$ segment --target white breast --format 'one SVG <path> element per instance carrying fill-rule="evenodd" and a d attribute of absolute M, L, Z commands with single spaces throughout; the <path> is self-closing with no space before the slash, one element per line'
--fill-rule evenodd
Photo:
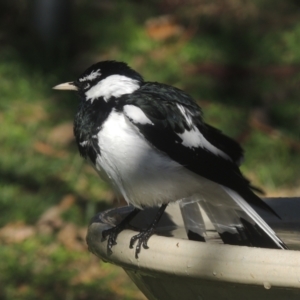
<path fill-rule="evenodd" d="M 96 168 L 103 177 L 109 180 L 116 190 L 120 192 L 128 202 L 139 208 L 143 206 L 154 206 L 188 197 L 198 192 L 201 188 L 206 180 L 186 169 L 163 153 L 160 152 L 149 144 L 134 125 L 121 113 L 113 111 L 103 125 L 102 130 L 98 133 L 99 144 L 101 152 L 96 161 Z"/>

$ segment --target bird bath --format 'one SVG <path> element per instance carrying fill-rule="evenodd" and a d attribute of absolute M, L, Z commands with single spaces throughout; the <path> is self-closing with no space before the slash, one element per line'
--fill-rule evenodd
<path fill-rule="evenodd" d="M 207 227 L 207 232 L 211 234 L 209 243 L 188 241 L 178 203 L 167 206 L 166 212 L 158 225 L 157 232 L 150 238 L 148 243 L 149 249 L 142 249 L 138 259 L 135 258 L 135 249 L 129 249 L 129 239 L 137 232 L 133 230 L 125 230 L 119 234 L 111 255 L 107 254 L 107 241 L 102 241 L 102 231 L 118 223 L 133 208 L 125 207 L 109 210 L 97 215 L 92 219 L 88 230 L 87 241 L 90 251 L 105 261 L 112 263 L 123 268 L 127 274 L 148 299 L 177 300 L 188 299 L 199 300 L 252 299 L 275 300 L 279 299 L 300 300 L 300 251 L 294 251 L 300 248 L 300 198 L 270 198 L 264 200 L 282 216 L 282 220 L 259 213 L 264 218 L 291 250 L 278 250 L 226 245 L 221 244 L 212 228 Z M 135 217 L 131 224 L 140 228 L 144 226 L 153 219 L 156 209 L 146 209 Z"/>

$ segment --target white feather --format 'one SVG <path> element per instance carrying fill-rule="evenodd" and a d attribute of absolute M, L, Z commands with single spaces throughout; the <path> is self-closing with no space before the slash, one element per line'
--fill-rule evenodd
<path fill-rule="evenodd" d="M 176 104 L 178 108 L 186 120 L 189 126 L 193 126 L 193 122 L 191 117 L 189 111 L 181 105 L 177 103 L 178 104 Z"/>
<path fill-rule="evenodd" d="M 101 76 L 101 74 L 100 69 L 97 70 L 92 72 L 88 75 L 84 77 L 79 79 L 80 82 L 90 81 L 95 79 L 96 78 Z"/>
<path fill-rule="evenodd" d="M 131 93 L 138 89 L 140 86 L 138 81 L 128 77 L 121 75 L 112 75 L 100 81 L 85 92 L 86 100 L 91 100 L 92 102 L 99 97 L 103 97 L 105 101 L 108 101 L 112 96 L 117 98 L 125 94 Z"/>
<path fill-rule="evenodd" d="M 124 114 L 112 111 L 98 135 L 99 144 L 101 152 L 96 161 L 96 168 L 102 177 L 111 182 L 117 191 L 123 195 L 127 202 L 132 204 L 137 207 L 148 206 L 155 206 L 174 201 L 196 194 L 206 185 L 207 180 L 191 172 L 159 151 L 147 142 L 137 129 L 127 118 Z"/>
<path fill-rule="evenodd" d="M 243 228 L 244 226 L 240 219 L 242 217 L 251 224 L 260 227 L 278 246 L 278 247 L 283 249 L 282 242 L 277 236 L 276 234 L 270 227 L 256 212 L 240 195 L 231 189 L 207 180 L 205 187 L 203 185 L 197 196 L 192 199 L 189 203 L 192 206 L 193 201 L 200 204 L 201 207 L 205 212 L 214 226 L 218 233 L 222 233 L 227 232 L 233 234 L 239 234 L 237 228 Z M 203 218 L 196 220 L 194 215 L 186 215 L 182 217 L 185 219 L 185 223 L 191 218 L 190 222 L 203 224 Z"/>
<path fill-rule="evenodd" d="M 185 198 L 180 201 L 179 204 L 180 209 L 183 220 L 187 235 L 191 232 L 195 233 L 202 237 L 203 239 L 206 235 L 206 228 L 204 220 L 201 213 L 200 208 L 198 204 L 197 198 L 191 197 L 189 198 Z"/>
<path fill-rule="evenodd" d="M 256 212 L 239 194 L 232 190 L 224 186 L 221 186 L 228 194 L 241 208 L 255 223 L 256 224 L 267 233 L 272 240 L 281 248 L 283 248 L 282 245 L 282 241 L 277 237 L 275 233 L 271 228 Z"/>
<path fill-rule="evenodd" d="M 196 147 L 195 148 L 199 147 L 204 148 L 209 151 L 218 156 L 220 156 L 228 160 L 232 159 L 224 152 L 216 147 L 208 141 L 198 129 L 198 128 L 193 125 L 193 122 L 190 113 L 188 109 L 179 104 L 176 104 L 182 115 L 186 120 L 187 124 L 192 128 L 190 130 L 186 130 L 182 133 L 177 135 L 182 139 L 182 145 L 183 145 L 190 148 Z"/>
<path fill-rule="evenodd" d="M 232 159 L 225 153 L 224 152 L 213 145 L 206 139 L 198 129 L 198 128 L 195 127 L 190 130 L 186 130 L 181 134 L 177 134 L 182 140 L 182 145 L 183 145 L 190 148 L 196 147 L 194 148 L 200 147 L 207 150 L 211 152 L 216 156 L 220 156 L 228 160 Z"/>
<path fill-rule="evenodd" d="M 142 125 L 149 124 L 154 125 L 153 123 L 140 108 L 134 105 L 125 105 L 123 109 L 126 115 L 135 123 L 144 124 Z"/>

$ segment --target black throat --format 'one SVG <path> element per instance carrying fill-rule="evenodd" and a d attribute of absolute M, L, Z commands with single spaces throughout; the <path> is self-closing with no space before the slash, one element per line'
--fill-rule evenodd
<path fill-rule="evenodd" d="M 89 100 L 81 99 L 78 110 L 75 116 L 74 123 L 74 133 L 80 154 L 85 158 L 90 158 L 93 163 L 95 163 L 97 156 L 101 154 L 101 150 L 98 143 L 98 138 L 97 136 L 103 124 L 116 104 L 116 99 L 112 98 L 107 102 L 102 98 L 96 99 L 93 102 Z"/>

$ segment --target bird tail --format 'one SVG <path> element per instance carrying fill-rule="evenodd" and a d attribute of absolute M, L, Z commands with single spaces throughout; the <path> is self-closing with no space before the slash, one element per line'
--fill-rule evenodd
<path fill-rule="evenodd" d="M 180 203 L 181 210 L 188 237 L 193 240 L 206 241 L 207 238 L 206 223 L 205 217 L 202 216 L 201 212 L 206 214 L 212 224 L 222 240 L 225 244 L 251 246 L 255 247 L 281 249 L 287 249 L 287 247 L 271 228 L 247 202 L 247 201 L 236 192 L 231 189 L 221 185 L 215 185 L 213 189 L 207 189 L 199 195 L 188 200 L 186 199 Z"/>
<path fill-rule="evenodd" d="M 206 230 L 205 222 L 204 220 L 198 204 L 198 199 L 193 197 L 189 198 L 182 199 L 179 203 L 179 205 L 181 212 L 182 216 L 187 235 L 190 241 L 191 240 L 205 242 Z"/>

